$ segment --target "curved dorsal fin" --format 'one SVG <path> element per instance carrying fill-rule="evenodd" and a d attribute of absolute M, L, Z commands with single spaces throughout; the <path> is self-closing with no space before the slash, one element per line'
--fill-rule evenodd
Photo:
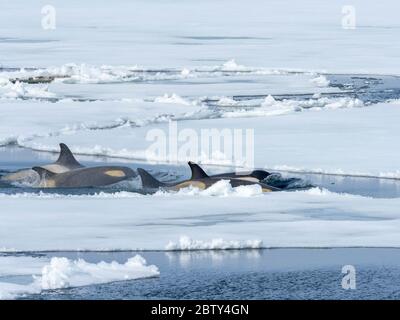
<path fill-rule="evenodd" d="M 188 163 L 191 169 L 192 174 L 191 179 L 192 180 L 202 179 L 207 178 L 209 177 L 201 167 L 195 163 L 191 161 L 188 162 Z"/>
<path fill-rule="evenodd" d="M 55 163 L 67 167 L 72 168 L 83 167 L 75 158 L 72 153 L 68 147 L 68 146 L 63 143 L 60 143 L 60 153 L 59 157 Z"/>
<path fill-rule="evenodd" d="M 145 170 L 141 168 L 138 168 L 137 170 L 139 175 L 140 175 L 142 182 L 143 189 L 144 188 L 158 188 L 166 185 L 155 178 L 149 173 Z"/>
<path fill-rule="evenodd" d="M 272 175 L 268 172 L 263 170 L 255 170 L 251 172 L 250 176 L 251 176 L 259 180 L 260 181 L 264 180 L 266 178 L 270 175 Z"/>
<path fill-rule="evenodd" d="M 46 177 L 51 177 L 57 174 L 55 173 L 54 173 L 48 170 L 41 167 L 36 167 L 38 166 L 34 167 L 31 169 L 38 173 L 41 178 Z"/>

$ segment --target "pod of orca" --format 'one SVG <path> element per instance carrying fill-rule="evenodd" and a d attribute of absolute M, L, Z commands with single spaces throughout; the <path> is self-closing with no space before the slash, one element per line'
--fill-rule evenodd
<path fill-rule="evenodd" d="M 23 169 L 13 173 L 10 173 L 0 178 L 4 182 L 12 183 L 24 181 L 34 174 L 40 180 L 35 187 L 44 188 L 79 188 L 106 187 L 137 176 L 136 172 L 131 168 L 122 166 L 103 166 L 85 167 L 77 161 L 71 151 L 65 144 L 61 143 L 59 156 L 56 162 L 27 169 Z M 144 169 L 138 167 L 137 172 L 141 179 L 143 189 L 151 191 L 161 189 L 175 191 L 191 186 L 202 190 L 206 189 L 220 180 L 229 180 L 232 187 L 251 185 L 257 184 L 261 187 L 263 192 L 279 191 L 281 189 L 270 186 L 262 182 L 262 181 L 271 174 L 262 170 L 255 170 L 250 172 L 242 173 L 231 172 L 215 175 L 207 175 L 201 167 L 193 162 L 188 162 L 191 172 L 191 178 L 186 180 L 172 183 L 166 183 L 159 181 Z"/>

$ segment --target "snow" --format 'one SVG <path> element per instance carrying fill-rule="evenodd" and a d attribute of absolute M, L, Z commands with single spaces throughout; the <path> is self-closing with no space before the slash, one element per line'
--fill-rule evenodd
<path fill-rule="evenodd" d="M 156 103 L 140 101 L 106 101 L 84 102 L 76 103 L 66 100 L 55 103 L 44 103 L 40 101 L 31 101 L 27 104 L 18 100 L 12 100 L 5 103 L 0 103 L 2 115 L 0 119 L 0 145 L 4 145 L 13 142 L 23 145 L 25 141 L 29 141 L 37 137 L 58 136 L 63 133 L 69 135 L 80 130 L 97 130 L 104 129 L 126 125 L 132 125 L 141 126 L 153 122 L 167 121 L 169 119 L 191 117 L 199 111 L 199 107 L 172 103 Z"/>
<path fill-rule="evenodd" d="M 222 68 L 219 69 L 222 71 L 248 71 L 249 69 L 242 65 L 238 65 L 234 59 L 230 59 L 232 60 L 229 60 L 223 64 Z"/>
<path fill-rule="evenodd" d="M 312 83 L 319 87 L 325 87 L 329 86 L 330 82 L 324 75 L 320 75 L 320 76 L 314 78 L 310 80 Z"/>
<path fill-rule="evenodd" d="M 44 258 L 12 257 L 0 257 L 0 268 L 8 270 L 8 274 L 13 276 L 20 275 L 24 275 L 28 278 L 30 277 L 32 281 L 26 284 L 16 283 L 11 280 L 5 281 L 0 278 L 0 299 L 11 299 L 20 295 L 31 294 L 37 294 L 45 290 L 66 288 L 121 281 L 159 276 L 159 272 L 157 267 L 153 265 L 148 265 L 145 259 L 139 255 L 135 255 L 122 264 L 115 261 L 109 263 L 102 261 L 98 263 L 89 263 L 82 259 L 73 260 L 63 257 L 52 257 L 49 261 Z M 40 268 L 37 267 L 40 263 Z"/>
<path fill-rule="evenodd" d="M 264 99 L 264 100 L 262 104 L 262 106 L 272 106 L 278 103 L 274 98 L 273 96 L 269 95 Z"/>
<path fill-rule="evenodd" d="M 220 1 L 206 0 L 199 3 L 195 1 L 144 2 L 116 0 L 112 7 L 107 1 L 90 1 L 83 3 L 74 0 L 69 2 L 57 1 L 52 2 L 57 14 L 56 30 L 44 30 L 41 26 L 41 4 L 33 2 L 10 2 L 4 5 L 0 14 L 0 27 L 8 38 L 1 40 L 2 64 L 6 66 L 58 66 L 73 62 L 78 65 L 85 63 L 96 65 L 134 65 L 154 67 L 206 65 L 210 62 L 235 60 L 225 65 L 227 70 L 249 65 L 266 67 L 341 72 L 400 73 L 396 53 L 400 49 L 398 40 L 398 1 L 392 0 L 357 0 L 352 2 L 356 12 L 356 29 L 346 29 L 342 27 L 343 13 L 343 1 L 335 0 L 327 3 L 316 0 L 309 0 L 287 4 L 286 1 L 272 1 L 252 0 L 248 2 L 225 0 Z M 92 10 L 95 4 L 96 12 Z"/>
<path fill-rule="evenodd" d="M 30 275 L 39 273 L 44 264 L 47 263 L 47 259 L 39 257 L 19 256 L 9 256 L 0 256 L 0 279 L 11 275 L 16 276 L 20 276 L 28 274 Z M 0 295 L 1 298 L 1 292 Z"/>
<path fill-rule="evenodd" d="M 72 63 L 61 66 L 60 68 L 55 67 L 34 73 L 41 75 L 52 75 L 59 77 L 58 81 L 71 84 L 93 83 L 95 84 L 110 83 L 127 81 L 131 81 L 135 79 L 131 71 L 135 70 L 136 66 L 131 67 L 129 66 L 107 66 L 103 65 L 99 67 L 83 64 L 77 65 Z"/>
<path fill-rule="evenodd" d="M 186 236 L 182 236 L 177 243 L 171 241 L 167 245 L 165 249 L 169 251 L 177 251 L 200 250 L 215 250 L 238 249 L 257 249 L 262 248 L 262 241 L 257 240 L 237 241 L 226 241 L 222 239 L 213 239 L 209 241 L 194 240 Z"/>
<path fill-rule="evenodd" d="M 287 93 L 287 86 L 292 93 L 328 92 L 337 91 L 333 88 L 326 87 L 318 88 L 310 81 L 315 77 L 315 73 L 305 72 L 292 72 L 249 65 L 245 67 L 245 71 L 224 71 L 224 63 L 217 65 L 210 65 L 199 67 L 190 67 L 178 66 L 170 69 L 167 64 L 158 70 L 141 66 L 118 65 L 110 66 L 83 65 L 70 64 L 59 66 L 50 66 L 46 68 L 31 70 L 1 71 L 0 86 L 0 93 L 3 92 L 3 97 L 7 97 L 7 90 L 15 79 L 25 79 L 41 77 L 55 78 L 53 82 L 45 85 L 41 84 L 23 84 L 26 91 L 44 87 L 48 92 L 48 97 L 62 99 L 86 97 L 92 99 L 110 100 L 133 99 L 150 99 L 174 94 L 184 97 L 201 98 L 208 95 L 213 96 L 227 96 L 237 94 L 241 91 L 256 94 L 265 94 L 266 91 L 271 94 Z M 19 98 L 35 96 L 24 96 L 20 95 Z"/>
<path fill-rule="evenodd" d="M 325 97 L 303 101 L 293 100 L 276 101 L 272 96 L 267 96 L 264 100 L 260 108 L 256 108 L 249 110 L 244 108 L 239 110 L 227 111 L 222 114 L 222 117 L 231 118 L 256 117 L 262 117 L 280 115 L 303 111 L 307 109 L 315 108 L 316 109 L 333 109 L 362 107 L 363 103 L 360 99 L 347 97 L 341 98 L 329 98 Z"/>
<path fill-rule="evenodd" d="M 290 74 L 266 76 L 257 74 L 263 68 L 247 68 L 255 73 L 223 75 L 214 69 L 223 69 L 223 66 L 210 67 L 210 71 L 195 70 L 190 72 L 196 79 L 190 82 L 174 84 L 171 74 L 165 71 L 161 78 L 159 73 L 146 73 L 133 85 L 129 81 L 136 77 L 137 67 L 121 66 L 86 66 L 67 65 L 59 67 L 51 67 L 36 71 L 3 72 L 4 81 L 0 87 L 0 106 L 2 113 L 0 120 L 0 146 L 12 143 L 26 146 L 25 142 L 41 137 L 70 135 L 78 131 L 108 129 L 120 126 L 143 126 L 156 122 L 168 121 L 170 119 L 199 119 L 220 117 L 218 110 L 210 110 L 201 103 L 202 99 L 218 94 L 221 102 L 226 95 L 249 91 L 255 94 L 261 94 L 267 90 L 272 93 L 284 93 L 283 86 L 289 84 L 292 92 L 331 92 L 333 88 L 317 88 L 308 82 L 311 76 L 306 74 L 294 75 Z M 68 78 L 61 78 L 50 84 L 29 84 L 21 82 L 11 83 L 8 79 L 44 76 L 68 76 Z M 296 101 L 288 101 L 288 112 L 293 111 Z M 91 81 L 71 81 L 78 76 Z M 188 69 L 182 69 L 176 77 L 181 78 L 181 73 Z M 153 77 L 160 77 L 160 84 Z M 226 77 L 231 78 L 229 82 L 224 81 Z M 322 100 L 318 105 L 326 103 Z M 166 84 L 166 79 L 172 82 Z M 271 112 L 263 110 L 264 114 Z M 101 149 L 97 154 L 102 154 Z"/>
<path fill-rule="evenodd" d="M 301 105 L 315 105 L 310 109 L 305 108 L 300 112 L 296 112 L 291 109 L 302 106 L 292 102 L 280 102 L 266 97 L 269 105 L 251 110 L 235 111 L 224 111 L 222 119 L 187 120 L 177 123 L 178 132 L 189 128 L 201 135 L 201 129 L 214 128 L 218 129 L 233 128 L 245 130 L 249 128 L 254 128 L 254 167 L 267 169 L 350 175 L 361 175 L 378 177 L 399 178 L 398 153 L 393 147 L 400 140 L 398 126 L 400 115 L 400 104 L 395 101 L 364 107 L 351 98 L 341 98 L 335 99 L 321 98 Z M 153 142 L 145 140 L 149 129 L 160 129 L 167 134 L 175 134 L 169 130 L 169 123 L 162 123 L 134 129 L 125 127 L 109 130 L 76 132 L 78 133 L 27 141 L 22 144 L 39 150 L 58 150 L 58 141 L 64 141 L 76 152 L 86 154 L 103 154 L 109 156 L 125 157 L 129 159 L 146 159 L 152 161 L 166 162 L 170 160 L 157 154 L 152 155 L 146 151 Z M 213 164 L 231 165 L 233 161 L 215 153 L 205 157 L 200 152 L 197 156 L 183 157 L 177 159 L 183 163 L 189 160 Z M 276 115 L 267 114 L 274 111 Z M 118 135 L 118 140 L 113 139 Z"/>
<path fill-rule="evenodd" d="M 223 97 L 218 100 L 217 105 L 222 106 L 235 106 L 239 103 L 231 98 L 227 97 Z"/>
<path fill-rule="evenodd" d="M 164 103 L 169 103 L 178 104 L 189 105 L 189 103 L 181 97 L 178 95 L 174 94 L 170 95 L 166 94 L 165 95 L 161 97 L 157 97 L 155 100 L 155 102 Z"/>
<path fill-rule="evenodd" d="M 120 264 L 116 262 L 107 263 L 103 261 L 96 264 L 89 263 L 81 259 L 72 262 L 70 259 L 53 257 L 48 265 L 43 267 L 41 277 L 35 279 L 39 282 L 42 289 L 54 289 L 70 287 L 83 286 L 93 284 L 136 279 L 140 278 L 153 277 L 159 275 L 157 267 L 153 265 L 147 266 L 144 258 L 138 255 L 128 259 L 125 264 Z"/>
<path fill-rule="evenodd" d="M 13 248 L 17 251 L 88 250 L 164 250 L 171 241 L 175 242 L 177 237 L 186 236 L 207 247 L 215 239 L 223 239 L 225 249 L 229 243 L 234 244 L 257 240 L 262 242 L 262 247 L 331 247 L 378 246 L 399 247 L 400 216 L 398 210 L 400 199 L 379 199 L 335 193 L 317 189 L 307 191 L 287 192 L 277 192 L 240 197 L 222 192 L 217 195 L 171 193 L 167 197 L 163 194 L 147 195 L 124 193 L 73 196 L 67 195 L 50 195 L 22 194 L 17 197 L 2 195 L 0 248 Z"/>
<path fill-rule="evenodd" d="M 208 196 L 231 197 L 249 197 L 263 194 L 262 193 L 262 189 L 260 185 L 252 185 L 244 186 L 232 187 L 229 180 L 220 180 L 205 190 L 201 190 L 197 188 L 192 186 L 178 190 L 175 194 L 180 195 L 192 196 L 196 195 L 203 196 Z M 173 192 L 162 191 L 158 191 L 155 195 L 166 196 L 170 196 L 174 194 Z"/>
<path fill-rule="evenodd" d="M 27 294 L 32 294 L 39 293 L 35 286 L 18 284 L 6 282 L 0 282 L 0 300 L 8 300 L 15 299 L 17 296 Z"/>
<path fill-rule="evenodd" d="M 37 85 L 33 86 L 31 85 L 27 85 L 23 83 L 18 81 L 14 83 L 9 82 L 7 78 L 7 82 L 4 82 L 2 86 L 0 83 L 0 97 L 5 98 L 34 98 L 32 99 L 39 98 L 50 98 L 55 97 L 54 93 L 48 91 L 48 87 L 43 85 Z"/>

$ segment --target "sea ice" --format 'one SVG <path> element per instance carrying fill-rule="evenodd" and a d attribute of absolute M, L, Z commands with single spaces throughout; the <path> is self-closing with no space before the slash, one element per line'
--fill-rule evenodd
<path fill-rule="evenodd" d="M 44 290 L 65 288 L 112 282 L 117 281 L 121 281 L 158 276 L 159 272 L 158 268 L 153 265 L 148 265 L 145 259 L 139 255 L 135 255 L 122 264 L 115 261 L 109 263 L 102 261 L 98 263 L 89 263 L 81 259 L 73 260 L 63 257 L 52 257 L 49 261 L 44 258 L 10 257 L 0 257 L 0 273 L 11 276 L 15 279 L 15 275 L 20 275 L 30 276 L 32 281 L 26 284 L 16 283 L 15 280 L 4 280 L 0 278 L 0 299 L 12 299 L 19 295 L 32 294 L 38 294 Z M 38 268 L 39 262 L 41 266 Z"/>

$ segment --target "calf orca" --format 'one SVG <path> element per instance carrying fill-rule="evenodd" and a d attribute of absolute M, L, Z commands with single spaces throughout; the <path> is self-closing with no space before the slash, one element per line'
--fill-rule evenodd
<path fill-rule="evenodd" d="M 52 173 L 62 173 L 81 168 L 85 167 L 77 161 L 68 147 L 68 146 L 63 143 L 60 143 L 60 153 L 58 159 L 53 163 L 45 165 L 39 167 L 47 170 Z M 36 178 L 36 173 L 30 169 L 22 169 L 12 173 L 7 174 L 0 178 L 2 181 L 11 182 L 22 182 Z"/>
<path fill-rule="evenodd" d="M 251 185 L 255 184 L 261 186 L 263 192 L 279 191 L 280 189 L 268 185 L 261 182 L 251 181 L 245 179 L 241 179 L 232 177 L 219 177 L 209 176 L 199 167 L 196 167 L 194 176 L 192 173 L 192 178 L 187 180 L 175 183 L 165 183 L 157 180 L 149 173 L 145 170 L 141 168 L 137 169 L 142 181 L 142 187 L 145 189 L 162 189 L 176 191 L 190 186 L 199 188 L 199 189 L 203 190 L 208 188 L 217 182 L 221 180 L 229 180 L 232 187 Z M 197 169 L 200 168 L 201 171 Z"/>
<path fill-rule="evenodd" d="M 99 167 L 80 168 L 61 173 L 54 173 L 42 167 L 33 167 L 32 169 L 38 173 L 41 179 L 40 182 L 39 187 L 44 188 L 80 188 L 101 187 L 111 185 L 136 176 L 135 172 L 131 169 L 127 167 L 115 166 L 97 166 Z"/>
<path fill-rule="evenodd" d="M 272 174 L 263 170 L 254 170 L 249 173 L 247 172 L 233 172 L 225 173 L 214 175 L 208 176 L 211 178 L 232 178 L 250 181 L 253 182 L 260 182 Z M 192 173 L 191 180 L 207 176 L 204 170 L 197 164 L 191 161 L 188 162 Z"/>

